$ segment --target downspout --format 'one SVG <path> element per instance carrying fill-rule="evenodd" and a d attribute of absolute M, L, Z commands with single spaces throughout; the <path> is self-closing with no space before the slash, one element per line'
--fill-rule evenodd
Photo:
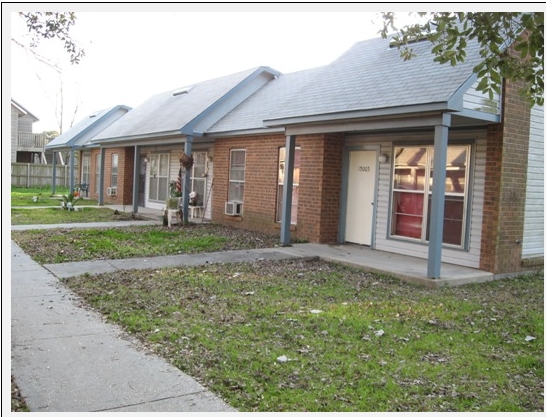
<path fill-rule="evenodd" d="M 447 158 L 448 133 L 451 122 L 451 115 L 443 113 L 440 125 L 435 126 L 434 142 L 433 181 L 430 212 L 431 212 L 428 255 L 428 262 L 427 277 L 434 279 L 440 278 L 441 274 L 442 247 L 443 239 L 444 208 L 445 204 L 445 189 Z"/>
<path fill-rule="evenodd" d="M 295 151 L 295 145 L 296 139 L 295 135 L 286 135 L 286 142 L 285 169 L 284 175 L 283 192 L 282 214 L 281 225 L 281 231 L 280 242 L 281 246 L 289 246 L 291 239 L 290 233 L 291 223 L 292 191 L 293 189 L 293 175 Z"/>

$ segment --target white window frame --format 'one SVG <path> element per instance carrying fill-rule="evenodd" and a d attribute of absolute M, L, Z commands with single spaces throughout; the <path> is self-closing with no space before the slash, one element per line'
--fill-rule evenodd
<path fill-rule="evenodd" d="M 111 177 L 111 187 L 117 187 L 118 183 L 118 172 L 119 156 L 116 152 L 111 155 L 111 173 L 110 171 Z"/>
<path fill-rule="evenodd" d="M 244 199 L 244 191 L 246 168 L 246 149 L 231 149 L 230 152 L 229 179 L 228 190 L 228 201 L 238 202 L 242 203 Z M 241 165 L 234 165 L 234 154 L 241 152 L 244 154 L 244 163 Z M 234 195 L 233 189 L 240 189 L 242 186 L 242 193 L 241 191 L 237 193 L 239 195 Z M 241 175 L 234 175 L 236 171 L 242 171 L 242 179 L 237 177 Z"/>
<path fill-rule="evenodd" d="M 152 153 L 150 156 L 149 168 L 148 191 L 148 198 L 150 201 L 165 202 L 169 195 L 169 190 L 170 154 L 166 153 Z M 155 181 L 155 185 L 151 184 Z"/>
<path fill-rule="evenodd" d="M 80 183 L 85 184 L 89 184 L 90 182 L 90 171 L 91 157 L 89 154 L 85 154 L 83 155 L 82 156 L 82 167 L 81 178 Z"/>
<path fill-rule="evenodd" d="M 415 144 L 413 145 L 398 145 L 394 147 L 391 186 L 391 201 L 389 237 L 394 238 L 428 243 L 430 209 L 429 202 L 432 192 L 433 154 L 434 150 L 434 146 L 429 144 Z M 412 189 L 396 188 L 396 180 L 397 176 L 396 169 L 396 156 L 398 151 L 404 148 L 422 148 L 426 149 L 426 161 L 424 167 L 424 174 L 422 178 L 422 189 Z M 421 214 L 421 226 L 420 237 L 417 238 L 395 233 L 395 228 L 398 214 L 396 206 L 397 199 L 394 195 L 397 193 L 413 194 L 422 195 L 423 201 L 423 210 Z M 470 175 L 471 169 L 470 165 L 472 149 L 472 146 L 468 144 L 456 144 L 448 144 L 448 153 L 450 148 L 461 147 L 466 148 L 466 153 L 464 183 L 464 192 L 451 192 L 446 190 L 445 195 L 446 202 L 451 198 L 463 198 L 461 226 L 461 231 L 460 244 L 448 243 L 442 245 L 457 248 L 464 248 L 466 244 L 467 224 L 467 208 L 469 203 Z M 449 171 L 451 168 L 447 165 L 445 169 Z M 444 218 L 444 222 L 449 219 Z M 448 180 L 448 176 L 446 176 L 446 181 Z"/>
<path fill-rule="evenodd" d="M 101 156 L 99 152 L 95 157 L 95 185 L 94 189 L 96 194 L 99 194 L 100 190 L 100 185 L 101 165 Z"/>
<path fill-rule="evenodd" d="M 297 223 L 298 202 L 300 166 L 301 160 L 301 147 L 297 146 L 295 149 L 294 159 L 293 178 L 292 203 L 291 210 L 291 224 L 296 225 Z M 278 154 L 278 173 L 277 196 L 276 222 L 282 222 L 283 191 L 284 185 L 284 175 L 286 155 L 286 147 L 280 147 Z M 295 164 L 297 160 L 299 163 Z M 282 154 L 284 149 L 284 155 Z"/>
<path fill-rule="evenodd" d="M 204 195 L 207 191 L 207 185 L 208 161 L 208 153 L 204 151 L 193 152 L 194 161 L 194 165 L 192 167 L 190 179 L 191 183 L 191 191 L 197 191 L 196 183 L 202 183 L 202 192 L 197 193 L 197 206 L 204 206 L 205 200 L 205 195 Z M 197 163 L 201 158 L 204 162 L 203 166 Z"/>

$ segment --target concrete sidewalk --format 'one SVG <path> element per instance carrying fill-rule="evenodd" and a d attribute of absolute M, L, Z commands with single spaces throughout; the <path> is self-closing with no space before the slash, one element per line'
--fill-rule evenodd
<path fill-rule="evenodd" d="M 197 382 L 161 358 L 144 350 L 137 341 L 127 336 L 116 326 L 105 323 L 99 314 L 79 307 L 76 297 L 59 282 L 56 276 L 32 260 L 12 241 L 11 250 L 11 372 L 30 410 L 36 412 L 140 411 L 157 412 L 171 411 L 186 412 L 232 412 L 236 411 Z"/>

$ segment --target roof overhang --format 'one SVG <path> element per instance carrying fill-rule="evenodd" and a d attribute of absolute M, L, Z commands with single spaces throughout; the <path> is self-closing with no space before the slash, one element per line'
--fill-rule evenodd
<path fill-rule="evenodd" d="M 106 147 L 132 145 L 145 145 L 151 143 L 156 144 L 158 139 L 162 139 L 166 143 L 174 143 L 178 142 L 186 137 L 180 133 L 177 129 L 176 131 L 160 132 L 146 133 L 135 135 L 114 137 L 112 138 L 91 139 L 90 144 Z"/>
<path fill-rule="evenodd" d="M 462 100 L 458 98 L 444 102 L 428 103 L 416 105 L 341 112 L 269 119 L 263 121 L 265 125 L 272 128 L 284 127 L 287 135 L 345 132 L 387 130 L 424 128 L 433 127 L 443 123 L 441 118 L 445 114 L 451 114 L 457 122 L 457 126 L 472 126 L 496 123 L 500 121 L 497 115 L 467 110 L 462 108 Z"/>
<path fill-rule="evenodd" d="M 379 116 L 355 119 L 337 120 L 334 122 L 321 122 L 298 125 L 287 125 L 285 128 L 286 135 L 296 135 L 325 133 L 346 132 L 392 130 L 408 129 L 427 128 L 437 126 L 444 123 L 443 115 L 451 113 L 439 111 L 434 112 L 430 112 L 414 113 L 410 115 L 405 114 L 385 116 Z"/>
<path fill-rule="evenodd" d="M 273 127 L 275 128 L 261 127 L 263 128 L 242 129 L 230 131 L 207 132 L 205 136 L 207 137 L 222 138 L 236 137 L 249 136 L 257 136 L 267 134 L 274 134 L 278 133 L 285 134 L 285 127 Z"/>
<path fill-rule="evenodd" d="M 36 116 L 26 109 L 21 105 L 15 101 L 16 100 L 11 99 L 11 103 L 21 114 L 21 116 L 29 116 L 35 120 L 33 121 L 39 121 L 39 120 Z"/>
<path fill-rule="evenodd" d="M 305 116 L 293 116 L 278 118 L 273 118 L 264 120 L 264 124 L 269 127 L 274 127 L 292 125 L 298 125 L 318 123 L 331 123 L 352 120 L 392 117 L 396 117 L 406 115 L 414 116 L 419 114 L 443 112 L 457 111 L 460 109 L 450 108 L 446 102 L 440 103 L 429 103 L 417 105 L 383 108 L 364 110 L 358 110 L 317 114 Z"/>

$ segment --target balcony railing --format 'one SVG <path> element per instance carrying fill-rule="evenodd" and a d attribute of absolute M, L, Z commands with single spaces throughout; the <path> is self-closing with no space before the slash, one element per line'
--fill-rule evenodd
<path fill-rule="evenodd" d="M 45 145 L 49 142 L 49 140 L 44 133 L 18 133 L 18 140 L 17 145 L 18 149 L 40 150 L 44 150 Z"/>

